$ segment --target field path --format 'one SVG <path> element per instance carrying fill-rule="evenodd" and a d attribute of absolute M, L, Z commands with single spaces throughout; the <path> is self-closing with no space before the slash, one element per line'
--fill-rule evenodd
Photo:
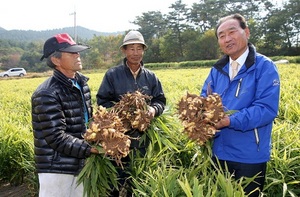
<path fill-rule="evenodd" d="M 18 186 L 12 186 L 9 184 L 1 184 L 0 187 L 0 196 L 3 197 L 28 197 L 30 196 L 29 193 L 27 186 L 25 184 Z"/>

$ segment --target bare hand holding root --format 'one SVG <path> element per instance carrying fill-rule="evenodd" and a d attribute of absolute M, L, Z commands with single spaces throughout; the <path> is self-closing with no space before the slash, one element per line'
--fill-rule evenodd
<path fill-rule="evenodd" d="M 216 129 L 220 129 L 226 127 L 230 125 L 230 119 L 228 115 L 225 115 L 221 120 L 214 125 L 214 126 Z"/>
<path fill-rule="evenodd" d="M 150 106 L 148 106 L 148 114 L 149 114 L 151 119 L 153 119 L 155 115 L 156 111 L 155 111 L 154 107 Z"/>

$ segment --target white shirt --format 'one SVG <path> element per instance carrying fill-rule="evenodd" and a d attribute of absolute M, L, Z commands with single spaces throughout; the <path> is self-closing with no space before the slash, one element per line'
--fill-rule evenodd
<path fill-rule="evenodd" d="M 239 64 L 238 69 L 238 73 L 240 69 L 244 64 L 249 53 L 249 48 L 247 47 L 246 51 L 238 58 L 234 61 L 237 61 Z M 229 63 L 230 67 L 229 68 L 229 76 L 232 76 L 232 73 L 231 64 L 233 60 L 230 58 Z"/>

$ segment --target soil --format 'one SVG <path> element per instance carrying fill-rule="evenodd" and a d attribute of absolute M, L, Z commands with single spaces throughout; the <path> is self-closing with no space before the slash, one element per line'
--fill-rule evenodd
<path fill-rule="evenodd" d="M 30 197 L 30 193 L 28 188 L 27 185 L 23 184 L 18 186 L 12 186 L 8 183 L 3 184 L 2 182 L 0 185 L 0 196 L 3 197 Z"/>

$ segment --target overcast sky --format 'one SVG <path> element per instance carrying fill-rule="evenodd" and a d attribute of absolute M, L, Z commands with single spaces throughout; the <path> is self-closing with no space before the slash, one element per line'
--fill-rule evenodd
<path fill-rule="evenodd" d="M 43 0 L 1 0 L 0 7 L 0 27 L 1 27 L 7 30 L 47 30 L 68 27 L 74 27 L 74 21 L 75 17 L 71 14 L 76 10 L 76 25 L 101 32 L 106 32 L 125 31 L 131 29 L 136 29 L 139 28 L 131 23 L 137 16 L 141 16 L 143 12 L 156 11 L 160 11 L 164 14 L 166 14 L 170 11 L 169 7 L 177 1 L 175 0 L 51 0 L 47 1 Z M 199 0 L 182 0 L 183 3 L 190 7 L 195 3 L 199 2 Z M 280 2 L 284 0 L 273 0 L 272 1 Z"/>
<path fill-rule="evenodd" d="M 108 32 L 123 31 L 131 29 L 137 29 L 138 27 L 130 23 L 135 20 L 136 16 L 141 16 L 143 12 L 156 11 L 160 11 L 164 14 L 167 14 L 170 6 L 176 2 L 176 0 L 83 0 L 52 0 L 48 1 L 40 0 L 2 0 L 0 7 L 0 27 L 1 27 L 7 30 L 47 30 L 74 26 L 74 11 L 76 11 L 76 25 L 101 32 Z M 182 0 L 183 3 L 189 7 L 198 0 Z"/>

